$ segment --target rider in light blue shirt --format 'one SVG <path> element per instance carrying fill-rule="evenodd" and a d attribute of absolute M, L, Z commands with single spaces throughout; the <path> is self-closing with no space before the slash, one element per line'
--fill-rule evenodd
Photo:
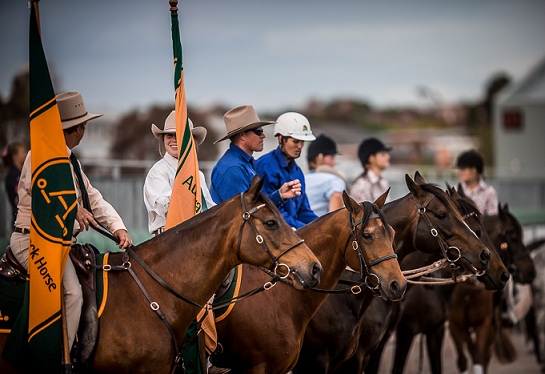
<path fill-rule="evenodd" d="M 231 142 L 230 147 L 218 161 L 212 171 L 210 192 L 213 199 L 218 204 L 248 189 L 256 172 L 254 166 L 253 152 L 263 151 L 263 140 L 265 136 L 262 126 L 273 124 L 273 121 L 261 121 L 251 105 L 243 105 L 228 111 L 224 116 L 224 120 L 228 134 L 218 140 L 214 144 L 229 138 Z M 301 193 L 301 185 L 299 181 L 290 179 L 274 190 L 262 191 L 278 206 L 284 204 L 287 200 L 297 196 Z"/>
<path fill-rule="evenodd" d="M 297 178 L 301 183 L 301 194 L 279 206 L 279 209 L 287 223 L 291 226 L 297 229 L 316 219 L 317 215 L 311 210 L 305 191 L 305 186 L 304 175 L 300 167 L 296 164 L 295 159 L 299 157 L 305 141 L 310 141 L 316 139 L 312 133 L 309 122 L 303 115 L 293 112 L 289 112 L 283 114 L 278 118 L 274 128 L 274 133 L 278 138 L 279 146 L 274 150 L 260 157 L 256 162 L 256 170 L 260 177 L 265 177 L 265 181 L 263 187 L 263 193 L 268 194 L 278 189 L 283 183 Z"/>

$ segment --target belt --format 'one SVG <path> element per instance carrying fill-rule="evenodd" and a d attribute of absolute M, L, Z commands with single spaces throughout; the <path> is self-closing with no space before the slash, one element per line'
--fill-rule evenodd
<path fill-rule="evenodd" d="M 155 237 L 156 236 L 160 234 L 165 231 L 165 228 L 163 227 L 162 227 L 158 228 L 159 229 L 153 231 L 152 233 Z"/>
<path fill-rule="evenodd" d="M 14 230 L 14 232 L 20 233 L 24 235 L 29 234 L 30 234 L 30 230 L 26 228 L 15 227 Z"/>

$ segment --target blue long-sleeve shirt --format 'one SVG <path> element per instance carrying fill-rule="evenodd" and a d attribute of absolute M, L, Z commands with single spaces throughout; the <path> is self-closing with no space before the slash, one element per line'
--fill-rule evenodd
<path fill-rule="evenodd" d="M 218 204 L 233 197 L 248 189 L 253 178 L 256 174 L 254 167 L 254 158 L 235 145 L 231 143 L 229 148 L 219 160 L 212 170 L 210 192 L 213 200 Z M 272 201 L 277 206 L 281 205 L 283 202 L 278 189 L 267 192 L 263 191 Z"/>
<path fill-rule="evenodd" d="M 266 175 L 263 187 L 263 191 L 266 195 L 278 189 L 285 183 L 295 179 L 299 179 L 302 185 L 302 191 L 301 195 L 286 200 L 279 208 L 279 209 L 287 223 L 292 227 L 299 228 L 312 221 L 318 217 L 311 209 L 305 191 L 305 183 L 304 174 L 295 161 L 287 162 L 278 146 L 276 149 L 264 155 L 257 160 L 255 164 L 256 171 L 262 179 Z"/>

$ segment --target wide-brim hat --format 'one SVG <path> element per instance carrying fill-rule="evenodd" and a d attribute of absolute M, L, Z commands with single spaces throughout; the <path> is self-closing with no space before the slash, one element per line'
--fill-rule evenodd
<path fill-rule="evenodd" d="M 242 105 L 229 110 L 224 116 L 224 121 L 226 126 L 227 134 L 213 143 L 215 144 L 229 138 L 241 132 L 276 123 L 273 121 L 262 121 L 258 116 L 252 105 Z"/>
<path fill-rule="evenodd" d="M 154 124 L 151 125 L 151 130 L 153 134 L 157 139 L 161 140 L 164 134 L 176 134 L 176 124 L 175 111 L 172 111 L 167 117 L 165 121 L 163 131 Z M 193 122 L 188 117 L 189 126 L 191 130 L 192 134 L 197 145 L 201 145 L 204 141 L 206 137 L 207 133 L 207 129 L 200 126 L 194 127 Z"/>
<path fill-rule="evenodd" d="M 81 94 L 78 92 L 67 92 L 56 95 L 56 99 L 62 124 L 62 129 L 65 130 L 91 120 L 102 116 L 102 114 L 89 113 L 87 110 Z"/>

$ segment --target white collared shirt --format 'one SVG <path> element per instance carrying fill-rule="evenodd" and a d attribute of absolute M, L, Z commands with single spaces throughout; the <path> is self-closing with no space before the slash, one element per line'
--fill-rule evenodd
<path fill-rule="evenodd" d="M 166 223 L 166 217 L 168 210 L 175 177 L 178 164 L 178 160 L 167 153 L 166 152 L 162 159 L 156 162 L 149 171 L 146 177 L 143 189 L 143 193 L 144 203 L 148 212 L 148 229 L 150 233 L 164 227 Z M 199 170 L 200 183 L 202 192 L 208 208 L 216 205 L 211 196 L 206 184 L 204 174 Z"/>

